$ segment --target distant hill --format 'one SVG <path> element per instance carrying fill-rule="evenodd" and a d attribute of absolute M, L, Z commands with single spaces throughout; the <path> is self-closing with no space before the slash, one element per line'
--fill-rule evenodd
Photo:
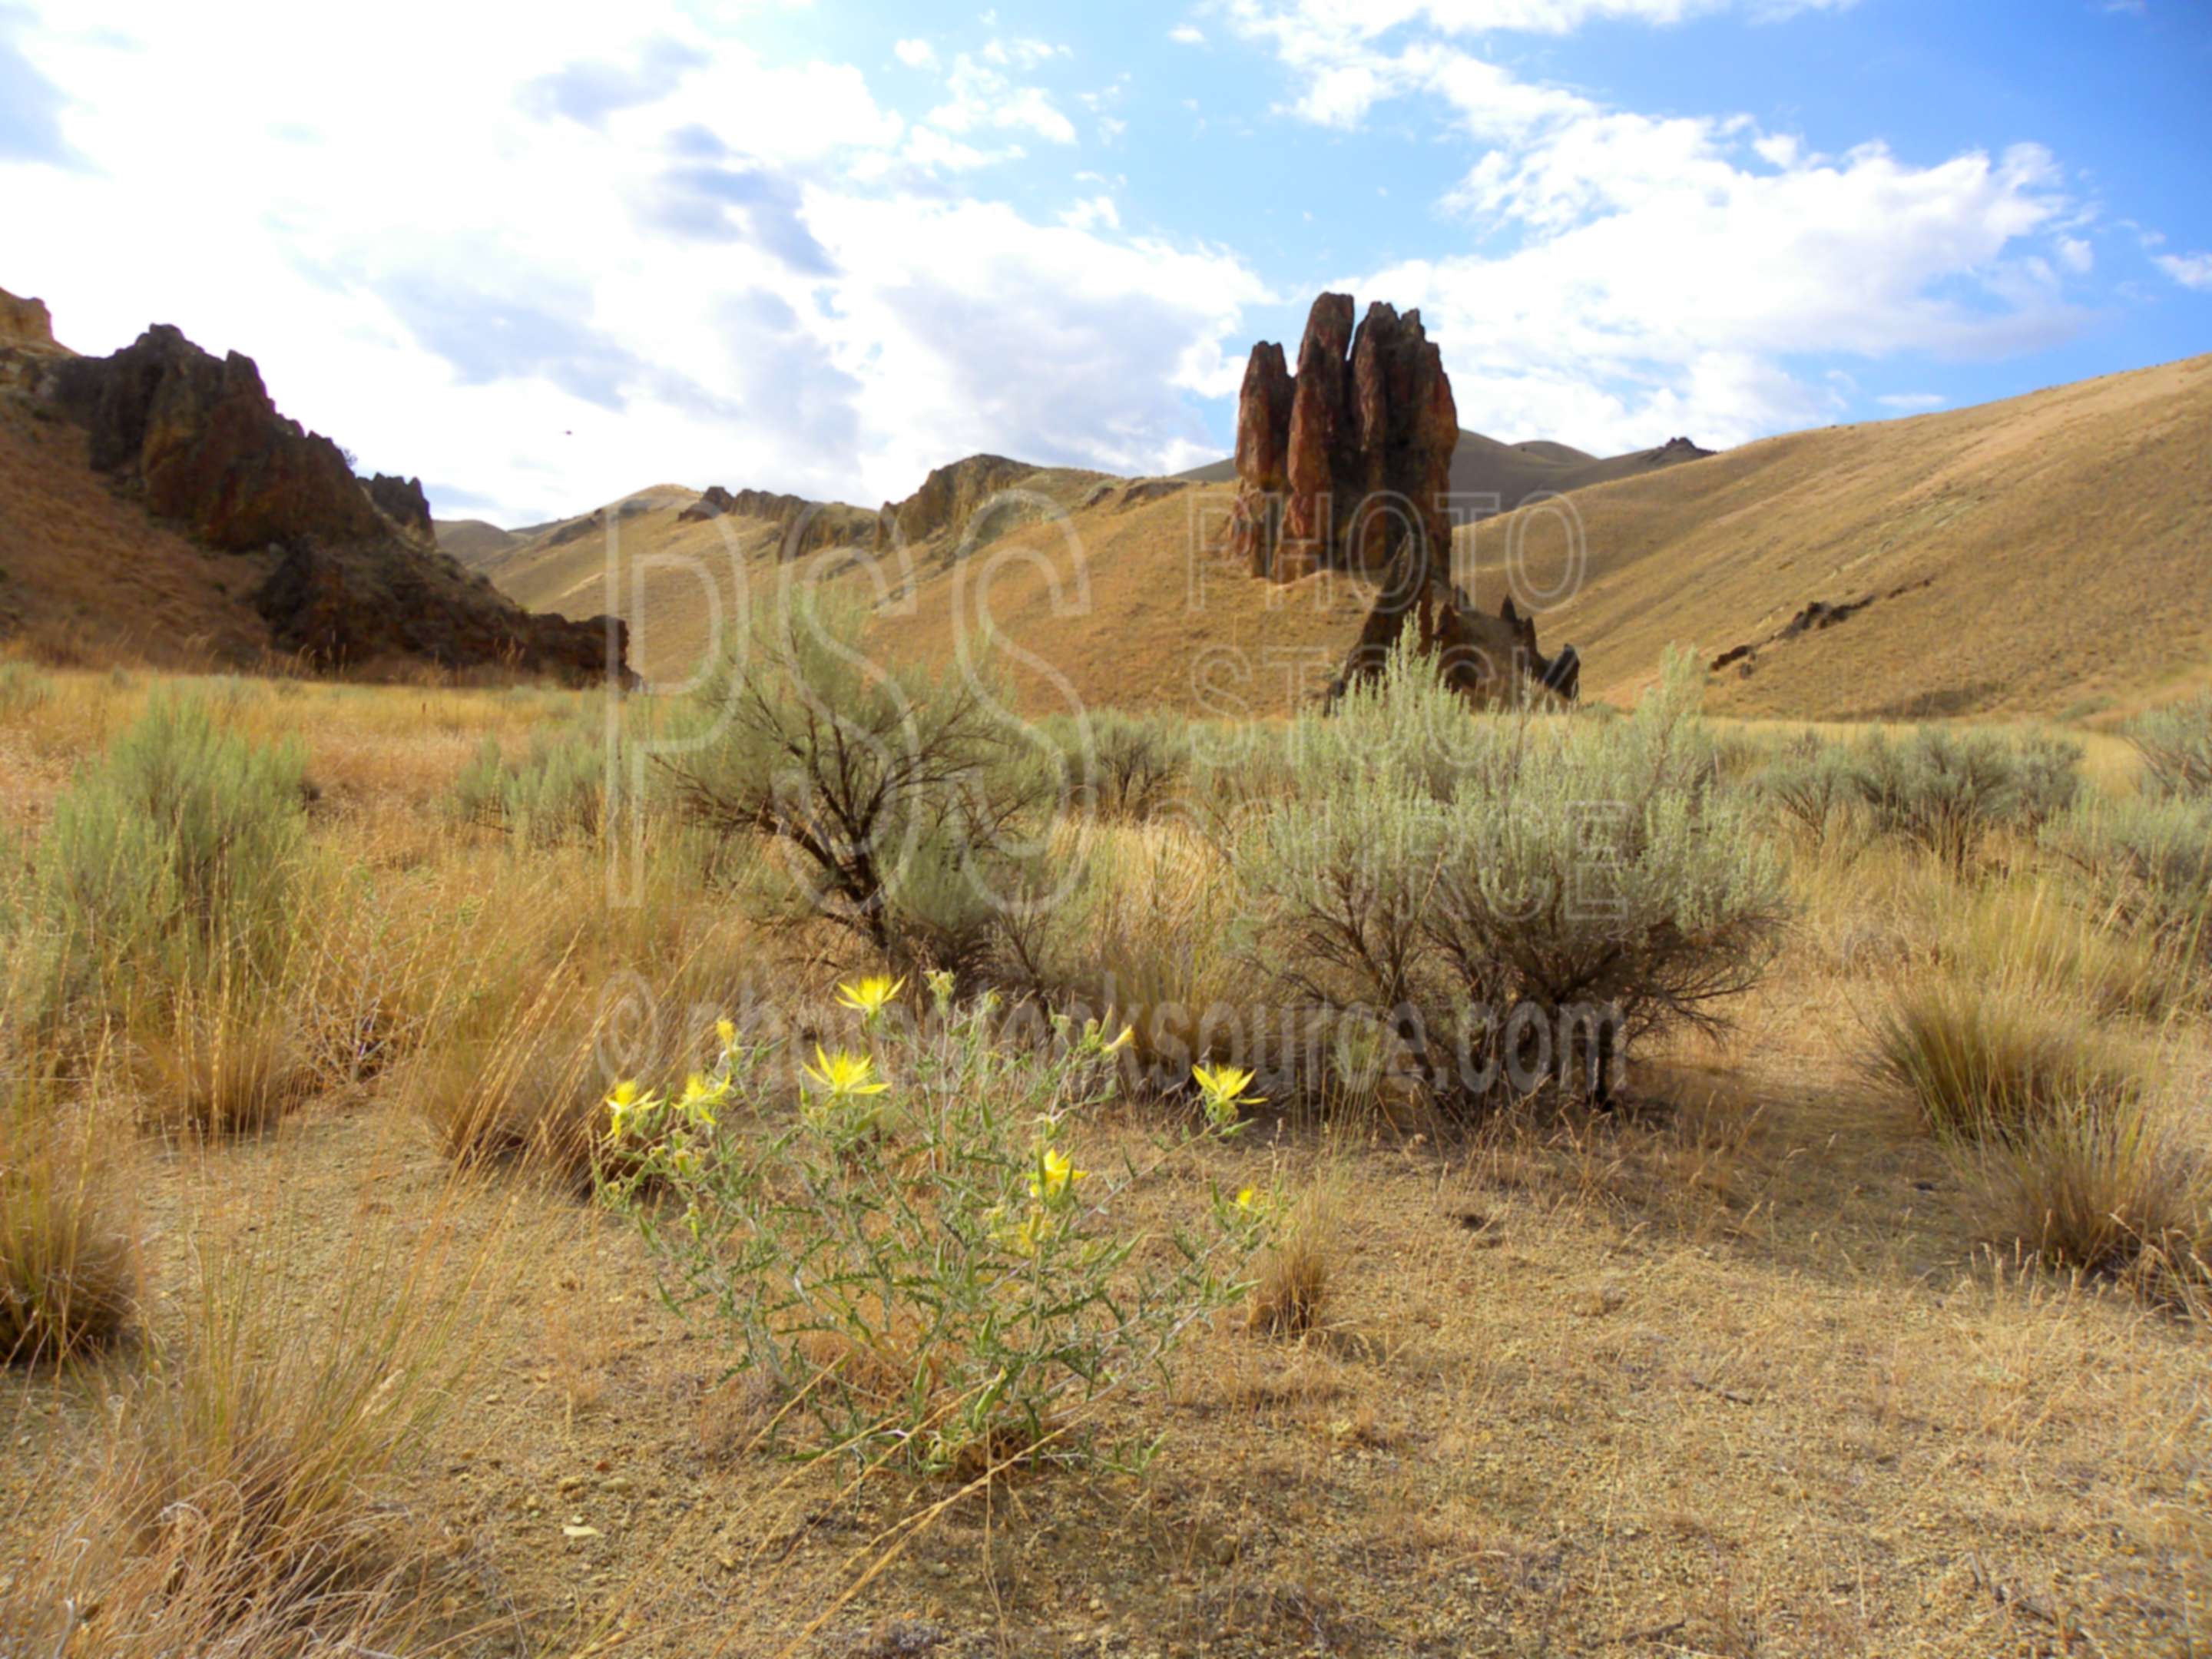
<path fill-rule="evenodd" d="M 1561 444 L 1504 445 L 1463 433 L 1455 483 L 1508 491 L 1613 469 L 1612 478 L 1576 485 L 1565 503 L 1462 530 L 1456 564 L 1478 605 L 1494 612 L 1507 595 L 1506 548 L 1521 539 L 1523 586 L 1561 580 L 1565 518 L 1581 521 L 1586 559 L 1581 585 L 1537 614 L 1546 650 L 1572 642 L 1582 653 L 1584 696 L 1627 702 L 1652 678 L 1669 643 L 1692 645 L 1717 669 L 1711 701 L 1721 712 L 1818 719 L 2117 714 L 2212 679 L 2212 357 L 2104 378 L 1975 409 L 1782 436 L 1713 456 L 1676 447 L 1595 461 Z M 1372 596 L 1359 579 L 1327 574 L 1280 587 L 1251 580 L 1216 551 L 1234 484 L 1036 471 L 1018 485 L 1066 514 L 1041 524 L 992 507 L 978 526 L 951 521 L 878 568 L 864 510 L 844 508 L 849 549 L 817 550 L 817 569 L 848 568 L 879 608 L 878 636 L 890 649 L 949 663 L 990 624 L 1026 704 L 1170 708 L 1198 714 L 1273 715 L 1299 705 L 1342 659 Z M 684 677 L 740 604 L 789 574 L 790 520 L 781 515 L 691 518 L 671 499 L 622 520 L 616 590 L 606 586 L 606 538 L 550 526 L 503 555 L 487 573 L 523 603 L 584 617 L 616 602 L 634 627 L 633 659 L 663 680 Z"/>
<path fill-rule="evenodd" d="M 1455 495 L 1479 498 L 1468 511 L 1471 518 L 1516 509 L 1533 496 L 1565 492 L 1651 472 L 1713 454 L 1680 437 L 1659 447 L 1606 459 L 1597 459 L 1563 443 L 1537 441 L 1510 445 L 1462 428 L 1451 464 L 1450 487 Z M 1176 476 L 1199 483 L 1234 483 L 1237 477 L 1234 459 L 1224 459 Z M 1487 506 L 1480 498 L 1495 498 Z"/>
<path fill-rule="evenodd" d="M 1845 719 L 2118 712 L 2212 678 L 2212 357 L 2201 357 L 1954 411 L 1778 436 L 1700 461 L 1583 490 L 1572 498 L 1588 553 L 1580 587 L 1544 617 L 1547 637 L 1573 640 L 1583 654 L 1585 693 L 1625 699 L 1653 675 L 1669 641 L 1692 642 L 1718 667 L 1717 703 L 1743 713 Z M 1461 532 L 1480 593 L 1503 593 L 1507 547 L 1518 535 L 1531 580 L 1564 580 L 1565 540 L 1555 510 Z"/>
<path fill-rule="evenodd" d="M 433 520 L 434 535 L 439 547 L 471 568 L 477 568 L 515 544 L 519 538 L 513 532 L 481 520 Z"/>

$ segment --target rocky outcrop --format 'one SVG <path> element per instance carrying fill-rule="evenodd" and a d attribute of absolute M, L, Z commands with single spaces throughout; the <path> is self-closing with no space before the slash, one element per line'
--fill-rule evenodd
<path fill-rule="evenodd" d="M 573 682 L 627 681 L 625 629 L 601 617 L 581 623 L 528 614 L 432 544 L 429 509 L 418 480 L 384 477 L 361 482 L 336 444 L 280 415 L 252 360 L 235 353 L 217 360 L 168 325 L 155 325 L 131 346 L 106 358 L 67 358 L 51 379 L 52 404 L 87 431 L 89 461 L 158 518 L 175 522 L 205 545 L 227 551 L 272 551 L 277 561 L 253 599 L 276 646 L 322 669 L 372 672 L 406 662 L 549 674 Z"/>
<path fill-rule="evenodd" d="M 1039 471 L 1032 465 L 996 455 L 977 454 L 933 470 L 915 493 L 900 503 L 885 502 L 878 514 L 873 547 L 878 551 L 915 546 L 944 535 L 960 536 L 974 515 L 994 496 Z"/>
<path fill-rule="evenodd" d="M 748 489 L 733 491 L 711 485 L 693 505 L 678 515 L 679 522 L 704 522 L 724 517 L 769 523 L 779 527 L 778 557 L 788 561 L 831 547 L 869 547 L 876 538 L 878 516 L 862 508 L 839 503 L 816 502 L 792 495 Z"/>
<path fill-rule="evenodd" d="M 0 389 L 37 395 L 51 379 L 58 366 L 75 355 L 54 339 L 48 309 L 39 298 L 21 298 L 0 289 Z"/>
<path fill-rule="evenodd" d="M 1266 343 L 1254 349 L 1240 396 L 1236 460 L 1240 489 L 1231 526 L 1231 551 L 1260 577 L 1291 581 L 1322 568 L 1353 569 L 1380 576 L 1404 556 L 1421 568 L 1448 563 L 1450 522 L 1444 503 L 1458 433 L 1456 411 L 1437 348 L 1427 339 L 1418 310 L 1401 315 L 1389 304 L 1375 302 L 1354 334 L 1352 296 L 1323 294 L 1312 307 L 1292 377 L 1279 347 Z"/>
<path fill-rule="evenodd" d="M 409 660 L 457 669 L 493 667 L 550 677 L 571 684 L 629 684 L 627 624 L 605 616 L 581 622 L 524 611 L 441 553 L 399 557 L 393 542 L 333 545 L 302 541 L 289 548 L 256 596 L 256 605 L 270 625 L 273 645 L 320 670 L 367 670 Z"/>
<path fill-rule="evenodd" d="M 1354 333 L 1352 296 L 1324 293 L 1311 307 L 1293 377 L 1279 344 L 1255 346 L 1239 396 L 1236 461 L 1239 489 L 1228 531 L 1228 550 L 1258 578 L 1287 583 L 1325 568 L 1357 572 L 1378 580 L 1379 594 L 1329 695 L 1332 700 L 1358 678 L 1377 671 L 1410 625 L 1454 685 L 1486 703 L 1527 696 L 1532 688 L 1571 698 L 1578 687 L 1579 661 L 1571 647 L 1553 660 L 1538 651 L 1533 621 L 1517 617 L 1510 599 L 1498 617 L 1476 611 L 1451 579 L 1450 465 L 1459 437 L 1456 408 L 1438 349 L 1427 337 L 1419 313 L 1374 302 Z"/>
<path fill-rule="evenodd" d="M 421 538 L 434 541 L 430 508 L 419 478 L 405 478 L 380 473 L 361 483 L 374 505 L 401 531 Z"/>
<path fill-rule="evenodd" d="M 336 444 L 280 416 L 268 396 L 254 362 L 238 353 L 219 360 L 188 341 L 173 325 L 155 325 L 112 357 L 75 359 L 64 365 L 57 379 L 56 400 L 89 434 L 92 464 L 143 493 L 146 507 L 158 517 L 179 522 L 205 544 L 239 551 L 307 536 L 352 539 L 374 536 L 387 528 Z"/>

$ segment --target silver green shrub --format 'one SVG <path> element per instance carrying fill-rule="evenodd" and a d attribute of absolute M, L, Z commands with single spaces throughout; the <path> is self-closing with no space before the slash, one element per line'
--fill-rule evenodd
<path fill-rule="evenodd" d="M 1238 872 L 1259 905 L 1261 957 L 1282 987 L 1321 1008 L 1384 1019 L 1437 1096 L 1462 1107 L 1546 1086 L 1603 1096 L 1632 1044 L 1673 1027 L 1717 1024 L 1723 1001 L 1756 983 L 1777 944 L 1784 907 L 1779 866 L 1759 840 L 1756 814 L 1738 793 L 1721 789 L 1698 671 L 1686 658 L 1671 658 L 1663 681 L 1626 720 L 1601 722 L 1553 718 L 1531 708 L 1476 717 L 1419 656 L 1401 652 L 1370 684 L 1353 689 L 1332 718 L 1304 717 L 1292 730 L 1297 787 L 1248 823 L 1233 846 Z"/>

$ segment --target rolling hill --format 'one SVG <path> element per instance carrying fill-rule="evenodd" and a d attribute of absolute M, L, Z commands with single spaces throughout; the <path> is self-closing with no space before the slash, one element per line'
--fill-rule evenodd
<path fill-rule="evenodd" d="M 1650 677 L 1668 642 L 1692 644 L 1717 666 L 1717 705 L 1746 714 L 1856 719 L 1981 714 L 2081 715 L 2139 706 L 2212 677 L 2212 356 L 2062 386 L 1996 404 L 1890 422 L 1808 431 L 1754 443 L 1689 465 L 1603 484 L 1572 496 L 1587 554 L 1578 584 L 1571 583 L 1561 507 L 1540 508 L 1462 531 L 1460 554 L 1480 597 L 1504 592 L 1506 563 L 1517 546 L 1526 586 L 1573 588 L 1543 615 L 1548 636 L 1574 641 L 1586 662 L 1585 694 L 1624 700 Z"/>
<path fill-rule="evenodd" d="M 2074 384 L 1979 408 L 1789 434 L 1717 455 L 1651 453 L 1596 462 L 1561 444 L 1505 446 L 1463 434 L 1468 467 L 1513 465 L 1525 478 L 1615 469 L 1568 498 L 1463 529 L 1456 557 L 1463 586 L 1489 611 L 1507 597 L 1509 555 L 1517 549 L 1522 609 L 1534 587 L 1570 590 L 1537 611 L 1547 650 L 1571 641 L 1583 654 L 1585 696 L 1626 702 L 1650 681 L 1671 642 L 1717 663 L 1713 706 L 1740 714 L 1842 719 L 1990 714 L 2047 717 L 2126 711 L 2212 678 L 2212 357 Z M 1214 551 L 1235 491 L 1229 483 L 1038 473 L 1023 482 L 1065 511 L 1048 522 L 943 526 L 878 571 L 862 545 L 785 561 L 786 523 L 733 515 L 685 521 L 685 494 L 665 486 L 620 502 L 620 555 L 611 591 L 598 516 L 539 530 L 484 568 L 521 603 L 581 617 L 612 605 L 632 623 L 634 659 L 663 682 L 684 679 L 744 598 L 803 568 L 872 585 L 886 646 L 947 661 L 990 619 L 1026 701 L 1042 709 L 1082 702 L 1261 714 L 1287 712 L 1324 681 L 1355 636 L 1372 591 L 1357 578 L 1326 574 L 1281 588 L 1249 580 Z M 1580 581 L 1565 581 L 1565 520 L 1583 529 Z"/>

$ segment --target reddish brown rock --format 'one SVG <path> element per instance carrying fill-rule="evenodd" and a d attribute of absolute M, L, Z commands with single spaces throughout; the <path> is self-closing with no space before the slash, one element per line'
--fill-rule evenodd
<path fill-rule="evenodd" d="M 1381 584 L 1375 605 L 1331 696 L 1380 665 L 1410 624 L 1425 650 L 1438 655 L 1452 684 L 1483 702 L 1518 695 L 1530 684 L 1571 696 L 1579 665 L 1571 649 L 1554 662 L 1537 651 L 1533 625 L 1510 613 L 1493 617 L 1474 611 L 1455 585 L 1450 568 L 1449 466 L 1458 440 L 1458 414 L 1437 347 L 1428 339 L 1419 313 L 1375 302 L 1353 334 L 1352 296 L 1324 294 L 1314 303 L 1299 349 L 1297 375 L 1285 378 L 1281 348 L 1264 343 L 1254 348 L 1239 400 L 1237 459 L 1239 490 L 1230 523 L 1228 550 L 1257 576 L 1287 583 L 1323 568 L 1358 571 Z"/>
<path fill-rule="evenodd" d="M 277 550 L 283 555 L 253 598 L 275 645 L 317 669 L 373 673 L 425 662 L 455 670 L 488 669 L 552 675 L 571 682 L 628 681 L 625 629 L 605 617 L 580 622 L 527 613 L 431 543 L 428 509 L 418 481 L 381 477 L 363 484 L 337 446 L 280 415 L 252 361 L 236 353 L 219 361 L 168 325 L 155 325 L 127 349 L 106 358 L 68 358 L 54 374 L 52 403 L 88 431 L 89 460 L 158 517 L 177 522 L 207 546 L 230 551 Z"/>
<path fill-rule="evenodd" d="M 362 482 L 362 488 L 380 511 L 403 532 L 426 540 L 434 540 L 431 511 L 419 479 L 379 474 Z"/>
<path fill-rule="evenodd" d="M 749 489 L 731 491 L 720 486 L 710 486 L 692 506 L 678 514 L 679 522 L 703 522 L 722 518 L 769 523 L 779 529 L 778 557 L 789 561 L 831 547 L 871 547 L 878 534 L 878 516 L 862 508 L 839 503 L 813 501 L 792 495 Z"/>
<path fill-rule="evenodd" d="M 72 359 L 58 371 L 56 400 L 90 433 L 92 464 L 142 489 L 148 508 L 159 517 L 180 522 L 202 541 L 220 550 L 243 550 L 309 534 L 346 538 L 376 535 L 386 527 L 336 444 L 283 417 L 275 409 L 252 361 L 235 352 L 220 361 L 192 343 L 172 325 L 155 325 L 112 357 Z"/>
<path fill-rule="evenodd" d="M 878 528 L 873 544 L 878 552 L 917 546 L 940 537 L 962 535 L 971 519 L 990 499 L 1038 471 L 1035 466 L 998 455 L 976 454 L 933 470 L 915 494 L 899 503 L 884 502 L 878 515 Z"/>

